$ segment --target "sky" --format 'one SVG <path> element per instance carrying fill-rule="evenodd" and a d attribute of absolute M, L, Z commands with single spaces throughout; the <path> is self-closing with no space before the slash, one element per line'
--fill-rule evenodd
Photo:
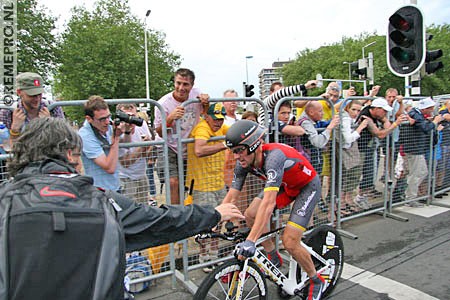
<path fill-rule="evenodd" d="M 166 41 L 170 49 L 182 57 L 181 67 L 192 69 L 196 75 L 195 86 L 215 98 L 222 98 L 223 91 L 230 88 L 237 90 L 242 96 L 242 82 L 247 81 L 246 74 L 248 69 L 248 82 L 257 86 L 259 72 L 264 68 L 270 67 L 274 61 L 286 61 L 295 59 L 298 52 L 307 48 L 316 49 L 321 46 L 341 41 L 343 37 L 354 37 L 364 32 L 384 35 L 387 29 L 388 19 L 398 8 L 412 2 L 401 0 L 348 0 L 344 1 L 330 0 L 314 1 L 288 0 L 229 0 L 225 1 L 205 0 L 193 0 L 189 1 L 171 0 L 155 1 L 129 0 L 131 12 L 144 21 L 146 12 L 150 9 L 151 13 L 147 20 L 148 29 L 160 31 L 166 33 Z M 450 19 L 450 0 L 417 0 L 418 6 L 423 12 L 426 25 L 448 23 Z M 93 7 L 93 1 L 81 0 L 38 0 L 39 4 L 46 6 L 53 15 L 59 18 L 59 29 L 62 30 L 66 21 L 70 19 L 70 9 L 76 5 L 83 5 L 89 9 Z M 247 55 L 254 57 L 246 60 Z M 365 51 L 371 51 L 369 46 Z"/>

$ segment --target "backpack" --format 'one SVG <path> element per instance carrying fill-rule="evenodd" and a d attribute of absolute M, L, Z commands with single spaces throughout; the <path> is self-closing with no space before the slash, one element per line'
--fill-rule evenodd
<path fill-rule="evenodd" d="M 19 174 L 14 180 L 6 182 L 0 186 L 0 277 L 0 300 L 33 299 L 90 299 L 94 300 L 115 299 L 123 299 L 123 276 L 125 269 L 125 240 L 119 220 L 116 213 L 120 208 L 110 195 L 92 186 L 92 178 L 75 174 Z"/>

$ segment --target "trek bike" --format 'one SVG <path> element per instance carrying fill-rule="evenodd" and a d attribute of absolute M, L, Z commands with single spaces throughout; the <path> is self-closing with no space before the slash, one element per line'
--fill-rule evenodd
<path fill-rule="evenodd" d="M 252 299 L 269 299 L 266 278 L 268 278 L 278 286 L 278 292 L 281 298 L 289 298 L 296 295 L 306 299 L 308 294 L 309 278 L 293 258 L 290 258 L 288 271 L 286 275 L 274 265 L 270 261 L 262 251 L 262 247 L 257 247 L 255 255 L 242 261 L 235 258 L 230 259 L 217 267 L 202 282 L 193 298 L 194 300 L 217 299 L 229 300 Z M 322 295 L 322 299 L 329 295 L 335 287 L 343 271 L 344 257 L 344 249 L 342 240 L 339 234 L 332 226 L 323 225 L 314 229 L 303 238 L 302 245 L 310 253 L 317 272 L 326 280 Z M 230 221 L 226 226 L 226 232 L 222 233 L 214 232 L 198 235 L 196 239 L 219 238 L 237 243 L 244 241 L 250 232 L 248 228 L 237 229 Z M 256 241 L 256 245 L 281 233 L 283 227 L 266 234 Z"/>

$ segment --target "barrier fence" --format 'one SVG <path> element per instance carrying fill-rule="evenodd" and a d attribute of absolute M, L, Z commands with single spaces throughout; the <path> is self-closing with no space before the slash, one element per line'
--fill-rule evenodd
<path fill-rule="evenodd" d="M 323 161 L 321 174 L 322 184 L 322 199 L 315 211 L 310 224 L 311 228 L 323 224 L 334 224 L 346 237 L 357 238 L 351 233 L 343 230 L 343 224 L 349 220 L 376 213 L 401 220 L 406 219 L 394 214 L 394 207 L 418 200 L 426 200 L 426 204 L 442 205 L 436 197 L 450 190 L 450 126 L 444 122 L 444 129 L 439 131 L 436 139 L 434 132 L 430 133 L 426 145 L 419 144 L 409 124 L 401 124 L 384 139 L 372 138 L 367 144 L 361 143 L 357 146 L 358 151 L 349 149 L 345 144 L 345 130 L 341 121 L 349 116 L 345 109 L 354 101 L 374 99 L 367 97 L 351 97 L 343 100 L 338 112 L 331 110 L 332 116 L 339 113 L 341 124 L 333 130 L 330 140 L 319 152 Z M 173 284 L 179 279 L 192 291 L 196 288 L 189 278 L 189 271 L 223 261 L 230 256 L 234 246 L 226 242 L 210 241 L 201 245 L 190 238 L 174 244 L 145 249 L 137 253 L 127 253 L 128 271 L 133 275 L 130 283 L 135 290 L 140 290 L 159 277 L 172 276 Z M 141 151 L 147 172 L 121 179 L 121 188 L 123 193 L 138 202 L 148 203 L 150 199 L 155 199 L 158 205 L 171 203 L 167 137 L 167 127 L 164 113 L 162 113 L 163 137 L 155 140 L 120 144 L 121 165 L 127 167 L 137 162 L 127 156 L 130 152 Z M 199 162 L 198 158 L 191 158 L 195 155 L 193 138 L 180 139 L 178 134 L 173 134 L 179 150 L 185 145 L 188 149 L 186 171 L 183 162 L 184 158 L 182 152 L 177 155 L 178 166 L 182 166 L 178 172 L 180 199 L 186 199 L 193 178 L 193 203 L 203 203 L 220 204 L 209 201 L 219 193 L 224 194 L 231 183 L 233 166 L 235 162 L 229 150 L 222 151 L 207 158 L 207 163 Z M 263 182 L 252 175 L 247 180 L 238 205 L 242 212 L 263 188 Z M 270 129 L 266 141 L 270 138 L 277 143 L 282 138 L 295 147 L 305 142 L 310 136 L 285 138 L 276 121 L 271 129 L 265 117 L 266 124 Z M 290 101 L 323 101 L 323 105 L 334 106 L 330 101 L 315 97 L 288 97 L 280 100 L 275 106 L 273 116 L 276 120 L 282 103 Z M 163 112 L 161 105 L 157 101 L 145 99 L 115 99 L 106 101 L 110 106 L 122 103 L 147 103 Z M 238 98 L 218 98 L 210 100 L 210 103 L 228 101 L 251 101 L 262 106 L 267 114 L 268 110 L 260 99 Z M 290 212 L 289 207 L 276 213 L 274 220 L 277 226 L 287 220 Z M 212 261 L 199 262 L 200 247 L 217 254 Z M 82 106 L 85 100 L 57 102 L 49 106 L 50 110 L 56 106 Z M 2 181 L 7 179 L 6 162 L 8 155 L 0 155 L 0 173 Z M 408 159 L 424 163 L 424 169 L 417 173 L 417 168 L 411 171 L 411 163 Z M 222 143 L 224 136 L 217 136 L 207 142 L 211 143 Z M 411 155 L 419 148 L 424 150 L 423 158 Z M 413 103 L 405 109 L 411 109 L 419 98 L 405 98 Z M 180 133 L 182 123 L 177 119 L 175 130 Z M 190 100 L 182 104 L 186 106 L 199 100 Z M 391 121 L 395 120 L 394 114 L 387 115 Z M 318 134 L 326 129 L 317 127 Z M 149 265 L 146 269 L 142 267 L 144 261 Z M 300 113 L 297 122 L 305 115 Z M 405 193 L 412 197 L 404 197 Z"/>

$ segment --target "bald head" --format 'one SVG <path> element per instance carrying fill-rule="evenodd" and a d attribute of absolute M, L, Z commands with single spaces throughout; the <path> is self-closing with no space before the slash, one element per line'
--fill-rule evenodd
<path fill-rule="evenodd" d="M 315 121 L 316 122 L 322 120 L 323 116 L 323 108 L 322 104 L 316 101 L 309 101 L 305 107 L 305 112 L 311 120 Z"/>

